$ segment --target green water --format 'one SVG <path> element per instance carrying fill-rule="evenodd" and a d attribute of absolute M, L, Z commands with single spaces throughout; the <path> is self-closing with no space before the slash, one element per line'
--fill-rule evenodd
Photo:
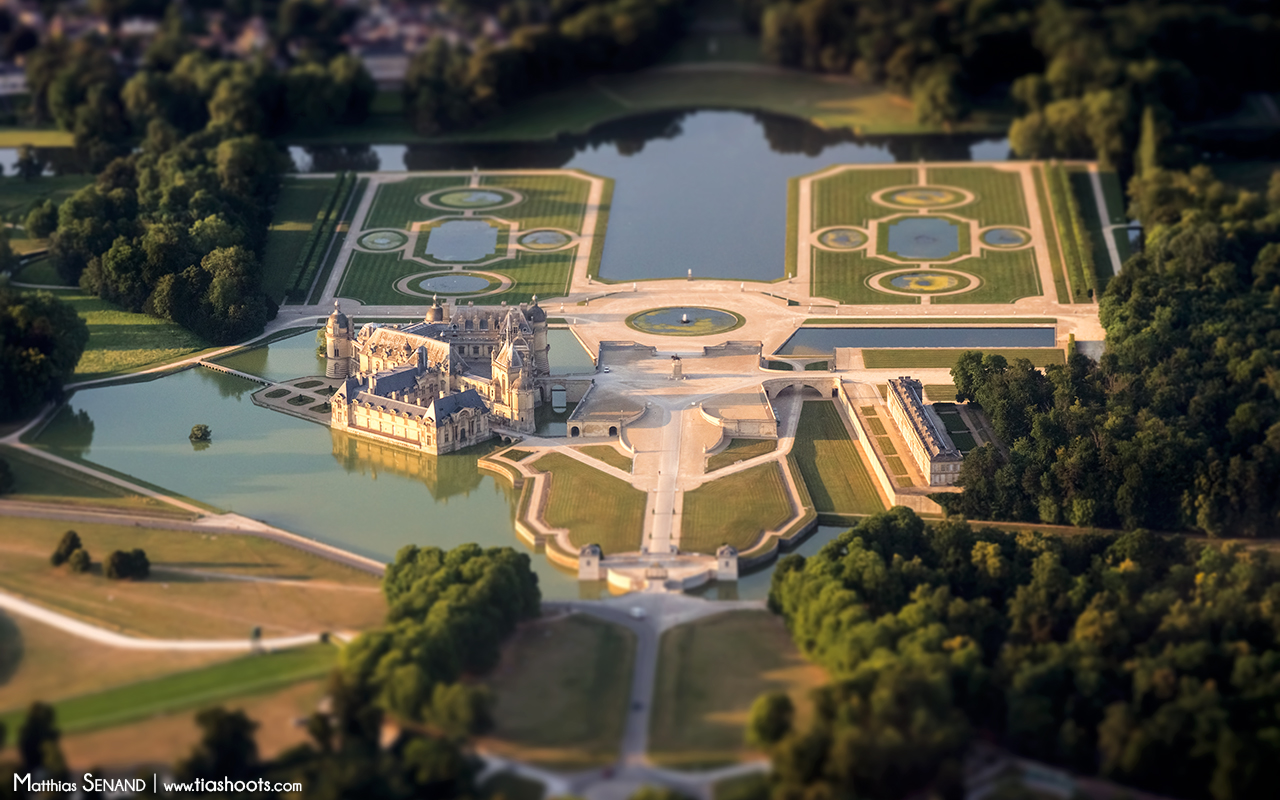
<path fill-rule="evenodd" d="M 547 332 L 550 349 L 549 358 L 552 374 L 594 374 L 595 366 L 591 356 L 569 329 L 563 328 L 557 329 L 553 328 Z"/>
<path fill-rule="evenodd" d="M 228 357 L 216 359 L 219 364 L 250 374 L 257 375 L 278 382 L 306 376 L 325 376 L 325 359 L 317 356 L 317 331 L 309 331 L 267 345 L 236 353 Z"/>
<path fill-rule="evenodd" d="M 375 558 L 390 559 L 403 545 L 414 544 L 451 548 L 468 542 L 528 550 L 514 534 L 515 493 L 508 483 L 478 470 L 476 461 L 492 444 L 438 458 L 370 442 L 252 404 L 250 397 L 256 383 L 198 368 L 148 382 L 78 391 L 35 442 L 54 453 L 99 464 L 230 511 Z M 240 355 L 237 368 L 260 373 L 284 369 L 287 378 L 315 372 L 287 368 L 305 361 L 305 343 L 315 364 L 313 333 L 270 345 L 269 353 L 253 352 Z M 582 594 L 575 577 L 559 571 L 544 556 L 530 553 L 547 598 L 578 598 Z M 209 448 L 196 451 L 186 437 L 194 423 L 211 426 L 214 438 Z M 256 370 L 242 361 L 261 360 Z"/>

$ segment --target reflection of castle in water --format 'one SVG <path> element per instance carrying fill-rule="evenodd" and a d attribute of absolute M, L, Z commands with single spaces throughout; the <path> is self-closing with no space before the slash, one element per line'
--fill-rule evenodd
<path fill-rule="evenodd" d="M 481 486 L 484 477 L 477 465 L 477 459 L 487 451 L 483 446 L 478 446 L 467 452 L 438 456 L 393 445 L 389 445 L 361 436 L 353 435 L 342 430 L 331 428 L 333 456 L 346 472 L 367 475 L 375 481 L 383 472 L 420 481 L 436 501 L 447 501 L 450 497 L 468 495 Z M 498 491 L 514 506 L 515 491 L 504 481 L 494 481 Z"/>

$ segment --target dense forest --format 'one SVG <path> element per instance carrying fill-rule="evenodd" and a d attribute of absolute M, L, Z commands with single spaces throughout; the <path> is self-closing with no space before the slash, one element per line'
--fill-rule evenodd
<path fill-rule="evenodd" d="M 229 343 L 258 332 L 276 310 L 261 290 L 262 267 L 259 261 L 272 208 L 287 159 L 269 138 L 299 126 L 313 132 L 331 124 L 360 122 L 367 114 L 375 88 L 359 60 L 343 54 L 326 61 L 301 61 L 281 70 L 264 61 L 249 63 L 216 60 L 199 51 L 177 52 L 170 47 L 148 59 L 148 66 L 125 81 L 105 45 L 93 40 L 65 41 L 55 38 L 28 55 L 27 70 L 34 113 L 74 133 L 76 152 L 99 173 L 97 180 L 57 207 L 48 202 L 33 209 L 27 220 L 35 233 L 49 233 L 51 259 L 62 278 L 134 312 L 143 311 L 175 321 L 214 343 Z"/>
<path fill-rule="evenodd" d="M 639 68 L 656 59 L 683 29 L 687 0 L 583 0 L 560 2 L 508 2 L 475 4 L 502 20 L 508 39 L 500 46 L 483 39 L 474 44 L 454 43 L 442 35 L 434 36 L 413 59 L 404 85 L 405 111 L 417 131 L 428 135 L 472 125 L 529 93 L 550 88 L 570 80 L 605 72 Z"/>
<path fill-rule="evenodd" d="M 405 547 L 386 571 L 383 588 L 390 607 L 385 628 L 365 633 L 342 651 L 342 666 L 329 677 L 327 712 L 316 711 L 306 722 L 309 740 L 268 761 L 260 757 L 254 735 L 257 724 L 240 711 L 209 708 L 195 715 L 202 737 L 189 756 L 173 766 L 176 781 L 209 780 L 301 782 L 301 800 L 451 798 L 477 797 L 475 782 L 481 764 L 467 746 L 467 737 L 482 730 L 488 714 L 486 692 L 475 684 L 460 681 L 492 667 L 500 645 L 518 622 L 539 614 L 540 594 L 528 555 L 509 548 L 482 549 L 469 544 L 447 552 L 434 548 Z M 0 725 L 0 783 L 8 796 L 25 797 L 20 791 L 7 794 L 14 774 L 44 772 L 50 779 L 73 780 L 62 754 L 56 716 L 49 704 L 35 702 L 12 737 L 16 758 L 7 757 L 5 731 Z M 385 740 L 384 722 L 399 722 L 401 733 L 392 743 Z M 206 792 L 206 796 L 235 797 L 239 792 Z"/>
<path fill-rule="evenodd" d="M 35 412 L 43 403 L 60 398 L 62 386 L 72 375 L 89 340 L 88 326 L 72 307 L 48 292 L 24 293 L 0 284 L 0 421 L 21 419 Z"/>
<path fill-rule="evenodd" d="M 928 525 L 903 507 L 861 522 L 810 558 L 792 555 L 778 563 L 769 604 L 784 617 L 801 650 L 836 678 L 815 695 L 816 719 L 799 729 L 787 719 L 785 698 L 759 702 L 751 733 L 774 758 L 773 797 L 903 797 L 926 787 L 949 797 L 959 788 L 959 760 L 968 743 L 981 736 L 1024 755 L 1170 796 L 1224 800 L 1267 796 L 1280 780 L 1280 615 L 1280 562 L 1268 551 L 1204 544 L 1137 531 L 1118 536 L 1089 534 L 1060 537 L 972 528 L 956 519 Z"/>
<path fill-rule="evenodd" d="M 1153 3 L 1103 3 L 1092 0 L 960 0 L 940 4 L 931 0 L 739 0 L 747 24 L 761 33 L 764 53 L 773 63 L 822 72 L 850 74 L 912 98 L 921 122 L 936 124 L 961 120 L 975 100 L 1000 105 L 1010 94 L 1022 108 L 1010 132 L 1012 149 L 1022 157 L 1094 157 L 1125 170 L 1137 143 L 1144 111 L 1165 127 L 1235 110 L 1246 91 L 1280 88 L 1280 13 L 1274 0 L 1188 0 Z"/>
<path fill-rule="evenodd" d="M 1100 303 L 1100 316 L 1107 333 L 1107 350 L 1099 363 L 1075 354 L 1064 365 L 1039 372 L 1026 362 L 968 352 L 952 370 L 958 397 L 981 403 L 1009 452 L 986 445 L 967 456 L 960 477 L 964 495 L 938 495 L 949 510 L 974 518 L 1023 520 L 1091 526 L 1177 530 L 1193 527 L 1221 536 L 1274 536 L 1280 516 L 1280 322 L 1280 173 L 1273 177 L 1266 196 L 1222 185 L 1203 167 L 1186 174 L 1154 169 L 1131 183 L 1135 211 L 1148 230 L 1146 246 L 1109 285 Z"/>

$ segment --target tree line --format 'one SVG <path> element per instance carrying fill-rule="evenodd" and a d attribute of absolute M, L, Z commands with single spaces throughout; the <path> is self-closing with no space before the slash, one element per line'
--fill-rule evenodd
<path fill-rule="evenodd" d="M 98 179 L 56 208 L 50 201 L 33 208 L 27 219 L 33 232 L 49 234 L 51 261 L 62 278 L 134 312 L 144 312 L 175 321 L 214 343 L 229 343 L 258 332 L 275 313 L 274 303 L 262 291 L 260 257 L 286 157 L 268 138 L 301 126 L 312 133 L 333 124 L 360 122 L 366 115 L 376 87 L 359 60 L 345 54 L 326 61 L 298 62 L 281 71 L 265 60 L 248 63 L 216 60 L 197 50 L 176 54 L 173 63 L 156 63 L 125 80 L 105 45 L 90 39 L 69 42 L 54 38 L 29 55 L 27 67 L 33 109 L 74 133 L 76 150 L 99 172 Z"/>
<path fill-rule="evenodd" d="M 1280 396 L 1274 377 L 1280 366 L 1280 173 L 1275 174 L 1265 195 L 1223 185 L 1204 166 L 1185 173 L 1157 169 L 1134 179 L 1130 187 L 1134 210 L 1147 229 L 1147 244 L 1109 284 L 1100 304 L 1100 318 L 1107 332 L 1106 351 L 1099 363 L 1076 353 L 1065 364 L 1038 371 L 1025 361 L 967 352 L 951 371 L 959 399 L 979 402 L 1008 451 L 987 445 L 968 454 L 958 479 L 964 494 L 935 496 L 949 511 L 975 518 L 1166 530 L 1200 529 L 1216 536 L 1274 536 L 1280 512 Z"/>
<path fill-rule="evenodd" d="M 403 87 L 406 115 L 417 132 L 429 135 L 467 127 L 491 116 L 528 94 L 599 73 L 639 68 L 655 60 L 684 28 L 687 0 L 579 0 L 560 2 L 518 0 L 485 4 L 508 28 L 504 42 L 477 37 L 473 42 L 455 41 L 444 35 L 434 36 L 412 59 Z"/>
<path fill-rule="evenodd" d="M 71 305 L 46 292 L 24 293 L 0 284 L 0 421 L 19 419 L 34 413 L 42 404 L 62 398 L 62 385 L 71 378 L 89 339 L 88 326 Z"/>
<path fill-rule="evenodd" d="M 961 755 L 976 737 L 994 741 L 1021 755 L 1170 796 L 1224 800 L 1265 796 L 1280 778 L 1280 683 L 1276 679 L 1280 562 L 1268 551 L 1201 543 L 1139 531 L 1118 535 L 1083 534 L 1063 537 L 980 529 L 955 519 L 928 524 L 901 506 L 865 520 L 809 558 L 788 555 L 776 568 L 768 603 L 782 615 L 802 652 L 832 672 L 833 682 L 815 693 L 816 716 L 808 726 L 796 727 L 784 698 L 767 696 L 753 707 L 750 735 L 773 756 L 773 797 L 904 797 L 923 790 L 950 797 L 962 790 Z"/>
<path fill-rule="evenodd" d="M 470 736 L 483 730 L 489 715 L 487 691 L 464 680 L 494 667 L 500 646 L 518 623 L 540 614 L 540 590 L 528 555 L 509 548 L 482 549 L 472 544 L 446 552 L 436 548 L 403 547 L 385 573 L 383 588 L 389 607 L 385 626 L 363 634 L 343 650 L 338 668 L 329 676 L 327 709 L 311 714 L 306 723 L 308 740 L 267 761 L 260 756 L 255 738 L 256 723 L 242 712 L 210 707 L 195 716 L 202 737 L 190 754 L 173 765 L 176 781 L 211 780 L 301 782 L 303 800 L 362 797 L 402 800 L 425 797 L 447 799 L 479 796 L 474 783 L 482 765 L 466 745 Z M 6 732 L 0 726 L 0 780 L 7 790 L 13 773 L 35 773 L 38 769 L 54 781 L 72 778 L 61 749 L 55 710 L 39 701 L 31 706 L 16 735 L 16 759 L 5 757 Z M 392 743 L 384 740 L 384 721 L 398 723 L 401 733 Z M 60 552 L 80 543 L 67 537 L 60 546 Z M 235 796 L 230 791 L 213 796 Z"/>
<path fill-rule="evenodd" d="M 1010 131 L 1011 146 L 1022 157 L 1093 157 L 1127 170 L 1146 109 L 1166 128 L 1235 109 L 1245 92 L 1280 86 L 1280 23 L 1270 0 L 1190 0 L 1156 3 L 1098 3 L 1091 0 L 959 0 L 942 4 L 926 0 L 738 0 L 747 25 L 761 34 L 763 53 L 774 63 L 813 71 L 852 75 L 914 99 L 919 121 L 932 125 L 963 119 L 974 101 L 998 102 L 1011 96 L 1022 108 Z"/>

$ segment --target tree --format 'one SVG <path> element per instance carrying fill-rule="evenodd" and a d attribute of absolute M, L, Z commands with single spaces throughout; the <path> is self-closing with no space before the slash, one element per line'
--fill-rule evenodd
<path fill-rule="evenodd" d="M 38 701 L 32 703 L 19 730 L 17 743 L 23 769 L 28 772 L 34 772 L 47 766 L 52 767 L 61 760 L 59 745 L 60 732 L 56 725 L 55 710 L 49 705 Z"/>
<path fill-rule="evenodd" d="M 149 576 L 150 568 L 150 563 L 144 551 L 140 549 L 135 549 L 129 552 L 117 550 L 111 552 L 103 562 L 103 571 L 106 578 L 116 580 L 144 580 Z"/>
<path fill-rule="evenodd" d="M 259 725 L 240 710 L 228 711 L 219 706 L 201 711 L 196 716 L 196 722 L 201 731 L 201 739 L 187 758 L 180 761 L 174 767 L 179 780 L 190 781 L 197 779 L 215 780 L 225 778 L 231 780 L 248 780 L 257 776 L 261 768 L 257 746 L 253 735 Z"/>
<path fill-rule="evenodd" d="M 212 436 L 210 426 L 202 424 L 196 424 L 192 429 L 188 439 L 194 442 L 206 442 L 211 441 Z"/>
<path fill-rule="evenodd" d="M 71 572 L 77 574 L 84 574 L 89 572 L 92 564 L 90 555 L 85 549 L 79 548 L 72 552 L 67 561 L 68 567 Z"/>
<path fill-rule="evenodd" d="M 757 747 L 766 747 L 776 744 L 791 731 L 794 715 L 794 708 L 789 696 L 781 692 L 770 692 L 756 698 L 751 707 L 747 726 L 746 739 L 748 744 Z"/>
<path fill-rule="evenodd" d="M 25 294 L 0 286 L 0 384 L 6 388 L 0 395 L 0 419 L 16 419 L 33 412 L 42 404 L 59 396 L 63 382 L 70 378 L 88 342 L 88 327 L 72 307 L 51 294 L 43 292 Z"/>
<path fill-rule="evenodd" d="M 82 543 L 77 533 L 72 530 L 68 530 L 62 536 L 51 557 L 51 562 L 53 566 L 60 566 L 68 561 L 71 555 L 77 550 L 82 549 Z"/>
<path fill-rule="evenodd" d="M 25 219 L 25 226 L 28 236 L 35 239 L 46 239 L 56 230 L 58 222 L 57 205 L 51 200 L 46 200 L 41 203 L 34 205 Z"/>
<path fill-rule="evenodd" d="M 17 175 L 29 182 L 41 176 L 45 168 L 44 162 L 34 147 L 24 144 L 19 147 L 14 169 Z"/>
<path fill-rule="evenodd" d="M 12 469 L 7 460 L 0 458 L 0 495 L 12 493 L 16 486 L 16 479 Z"/>

